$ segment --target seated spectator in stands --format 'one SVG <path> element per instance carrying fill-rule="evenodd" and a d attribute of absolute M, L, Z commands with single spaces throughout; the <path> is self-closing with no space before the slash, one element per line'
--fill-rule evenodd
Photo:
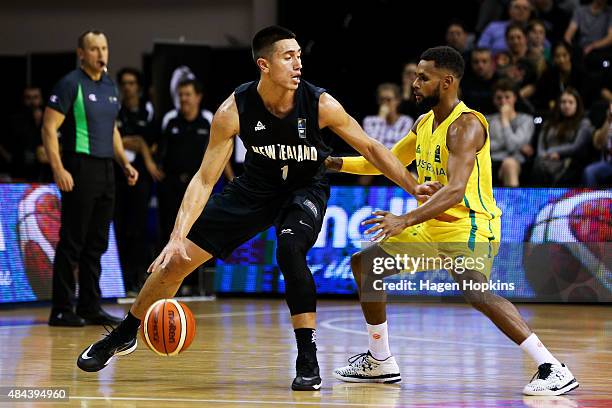
<path fill-rule="evenodd" d="M 488 48 L 495 54 L 507 50 L 508 48 L 506 41 L 506 29 L 508 25 L 514 23 L 526 28 L 527 23 L 530 19 L 532 7 L 529 0 L 512 0 L 509 5 L 508 10 L 509 16 L 509 20 L 501 21 L 494 21 L 489 23 L 483 32 L 477 44 L 479 48 Z"/>
<path fill-rule="evenodd" d="M 507 26 L 506 37 L 510 59 L 510 64 L 504 71 L 504 76 L 513 81 L 519 90 L 519 94 L 521 98 L 529 98 L 535 91 L 535 84 L 537 77 L 535 64 L 532 60 L 528 58 L 528 45 L 527 34 L 521 25 L 515 24 L 511 24 Z"/>
<path fill-rule="evenodd" d="M 29 86 L 24 89 L 22 96 L 22 102 L 20 108 L 11 118 L 9 131 L 10 139 L 7 144 L 8 150 L 10 157 L 10 171 L 13 179 L 24 181 L 39 181 L 41 173 L 45 162 L 40 160 L 46 159 L 46 155 L 40 156 L 39 150 L 44 152 L 42 145 L 41 130 L 43 111 L 44 108 L 43 103 L 42 92 L 39 87 Z"/>
<path fill-rule="evenodd" d="M 590 70 L 602 70 L 602 61 L 612 59 L 612 7 L 607 5 L 607 0 L 594 0 L 589 4 L 578 7 L 575 11 L 565 33 L 564 40 L 571 44 L 574 38 L 578 46 L 583 52 L 586 67 Z"/>
<path fill-rule="evenodd" d="M 412 85 L 416 77 L 417 62 L 409 62 L 404 65 L 402 75 L 401 102 L 399 108 L 399 112 L 415 119 L 422 113 L 420 108 L 417 106 L 413 91 Z"/>
<path fill-rule="evenodd" d="M 534 165 L 533 174 L 536 184 L 547 185 L 572 184 L 578 181 L 582 173 L 584 154 L 591 142 L 593 130 L 591 123 L 584 115 L 583 103 L 578 91 L 572 88 L 567 88 L 561 94 L 558 102 L 555 106 L 552 117 L 544 123 L 538 139 L 537 156 Z"/>
<path fill-rule="evenodd" d="M 366 116 L 363 121 L 363 129 L 369 136 L 378 141 L 390 149 L 401 139 L 409 133 L 414 122 L 413 118 L 399 112 L 399 106 L 401 102 L 401 93 L 398 85 L 391 83 L 381 83 L 377 89 L 377 100 L 379 108 L 377 115 Z M 363 185 L 370 185 L 374 176 L 361 176 L 359 182 Z"/>
<path fill-rule="evenodd" d="M 589 165 L 585 168 L 583 176 L 583 183 L 588 187 L 596 187 L 604 185 L 608 186 L 612 184 L 612 101 L 607 110 L 606 119 L 601 127 L 594 132 L 593 137 L 593 143 L 594 147 L 602 152 L 602 160 L 598 162 Z"/>
<path fill-rule="evenodd" d="M 562 39 L 570 20 L 571 14 L 562 8 L 553 0 L 533 0 L 534 14 L 536 18 L 543 22 L 545 28 L 549 39 L 554 43 Z"/>
<path fill-rule="evenodd" d="M 493 93 L 492 88 L 498 79 L 491 51 L 487 49 L 478 48 L 472 51 L 470 60 L 471 62 L 471 70 L 466 73 L 465 78 L 460 82 L 462 98 L 466 105 L 481 112 L 486 115 L 494 113 L 496 109 L 493 103 Z"/>
<path fill-rule="evenodd" d="M 547 114 L 547 112 L 553 110 L 561 92 L 569 87 L 573 88 L 587 97 L 587 105 L 589 105 L 589 95 L 584 90 L 583 79 L 587 75 L 572 61 L 572 48 L 567 42 L 561 41 L 553 46 L 553 59 L 552 64 L 543 74 L 536 84 L 536 91 L 533 97 L 533 100 L 536 110 L 543 114 Z"/>
<path fill-rule="evenodd" d="M 473 48 L 474 36 L 468 32 L 464 23 L 458 20 L 454 20 L 447 26 L 446 37 L 446 44 L 461 53 L 465 61 L 469 60 L 470 53 Z"/>
<path fill-rule="evenodd" d="M 535 63 L 537 78 L 540 78 L 546 69 L 551 60 L 551 46 L 546 37 L 546 29 L 544 23 L 539 20 L 532 20 L 528 25 L 527 31 L 528 41 L 528 50 L 527 57 Z"/>
<path fill-rule="evenodd" d="M 519 187 L 519 178 L 521 170 L 521 166 L 525 161 L 525 157 L 534 154 L 530 144 L 534 129 L 534 121 L 531 115 L 517 112 L 515 106 L 517 99 L 517 93 L 511 82 L 507 80 L 500 80 L 494 87 L 494 102 L 499 112 L 487 117 L 489 124 L 490 144 L 494 181 L 500 180 L 503 186 L 512 187 Z"/>
<path fill-rule="evenodd" d="M 377 99 L 379 110 L 377 115 L 366 116 L 363 121 L 363 128 L 368 135 L 377 140 L 390 149 L 401 139 L 408 134 L 414 122 L 413 118 L 407 115 L 401 114 L 398 109 L 401 101 L 400 89 L 396 84 L 390 83 L 383 83 L 378 86 L 377 91 Z"/>

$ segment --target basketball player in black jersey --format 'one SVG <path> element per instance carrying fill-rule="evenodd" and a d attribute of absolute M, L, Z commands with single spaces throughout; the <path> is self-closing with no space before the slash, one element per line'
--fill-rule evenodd
<path fill-rule="evenodd" d="M 292 385 L 293 390 L 315 390 L 321 387 L 315 341 L 316 294 L 314 281 L 306 262 L 306 254 L 315 242 L 321 226 L 330 190 L 326 179 L 324 161 L 331 151 L 321 138 L 321 129 L 328 127 L 352 146 L 388 177 L 414 196 L 433 194 L 428 186 L 419 186 L 394 155 L 375 140 L 367 136 L 357 122 L 324 90 L 301 80 L 301 50 L 292 31 L 273 25 L 255 34 L 252 45 L 253 57 L 260 71 L 260 80 L 240 85 L 220 106 L 213 118 L 209 144 L 198 172 L 191 181 L 185 194 L 169 241 L 149 269 L 149 277 L 123 322 L 103 339 L 87 347 L 78 358 L 77 366 L 86 371 L 99 371 L 116 355 L 125 355 L 135 350 L 137 330 L 148 307 L 158 299 L 173 297 L 186 276 L 213 256 L 225 258 L 237 247 L 258 233 L 275 225 L 278 243 L 277 261 L 285 279 L 286 297 L 297 342 L 296 376 Z M 234 137 L 239 134 L 248 150 L 244 173 L 218 194 L 208 198 L 233 150 Z"/>

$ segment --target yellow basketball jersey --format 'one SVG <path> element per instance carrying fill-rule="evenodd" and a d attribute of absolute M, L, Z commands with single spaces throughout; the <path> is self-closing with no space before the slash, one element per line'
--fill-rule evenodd
<path fill-rule="evenodd" d="M 489 130 L 488 122 L 482 114 L 467 107 L 464 103 L 460 102 L 446 119 L 432 132 L 434 117 L 433 111 L 429 111 L 417 125 L 416 154 L 415 162 L 417 166 L 419 183 L 430 181 L 438 181 L 444 185 L 448 185 L 448 158 L 449 154 L 446 142 L 447 131 L 451 124 L 464 113 L 472 113 L 480 120 L 486 131 L 486 140 L 484 146 L 476 153 L 476 160 L 468 182 L 463 200 L 458 204 L 446 211 L 446 215 L 460 219 L 471 218 L 490 220 L 501 216 L 501 211 L 497 206 L 493 196 Z"/>

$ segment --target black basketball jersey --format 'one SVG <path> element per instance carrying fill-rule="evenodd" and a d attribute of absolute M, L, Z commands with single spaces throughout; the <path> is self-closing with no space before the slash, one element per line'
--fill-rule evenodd
<path fill-rule="evenodd" d="M 325 90 L 302 80 L 296 90 L 293 110 L 284 118 L 278 118 L 267 110 L 257 90 L 258 81 L 248 82 L 235 89 L 235 99 L 239 114 L 240 136 L 247 150 L 244 165 L 244 174 L 236 179 L 236 184 L 255 194 L 262 195 L 295 189 L 322 182 L 326 183 L 324 161 L 331 153 L 331 148 L 324 143 L 319 125 L 319 97 Z"/>

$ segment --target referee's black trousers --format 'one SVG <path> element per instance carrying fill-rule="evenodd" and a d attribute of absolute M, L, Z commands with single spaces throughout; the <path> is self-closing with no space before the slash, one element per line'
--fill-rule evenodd
<path fill-rule="evenodd" d="M 62 192 L 62 198 L 60 239 L 56 251 L 54 262 L 52 303 L 55 309 L 72 309 L 72 300 L 75 294 L 75 272 L 78 268 L 79 297 L 76 311 L 97 311 L 100 307 L 101 292 L 99 285 L 101 270 L 101 257 L 107 248 L 110 222 L 113 216 L 115 187 L 113 165 L 112 159 L 103 159 L 81 154 L 66 154 L 63 160 L 65 169 L 70 172 L 74 180 L 74 189 L 70 192 Z"/>

